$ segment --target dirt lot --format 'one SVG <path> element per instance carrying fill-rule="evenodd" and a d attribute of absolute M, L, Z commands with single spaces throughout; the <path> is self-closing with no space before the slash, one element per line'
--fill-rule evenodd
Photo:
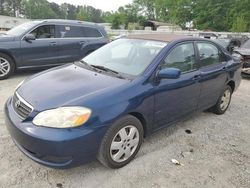
<path fill-rule="evenodd" d="M 6 129 L 4 121 L 3 107 L 6 100 L 12 94 L 17 84 L 30 74 L 22 73 L 8 80 L 0 81 L 0 187 L 77 187 L 141 187 L 226 187 L 250 187 L 250 80 L 242 80 L 242 84 L 233 97 L 232 102 L 230 107 L 225 115 L 219 116 L 207 112 L 195 115 L 188 120 L 174 125 L 146 139 L 142 147 L 135 160 L 125 167 L 121 169 L 115 170 L 108 169 L 96 162 L 75 168 L 66 170 L 57 170 L 48 168 L 40 165 L 34 162 L 22 154 L 13 143 Z M 177 166 L 171 163 L 172 158 L 176 159 L 182 162 L 185 166 Z M 185 129 L 190 129 L 192 134 L 185 134 Z"/>

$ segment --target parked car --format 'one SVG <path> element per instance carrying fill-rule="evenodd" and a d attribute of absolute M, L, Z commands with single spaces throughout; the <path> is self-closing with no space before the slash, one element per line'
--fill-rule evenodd
<path fill-rule="evenodd" d="M 31 21 L 18 26 L 12 29 L 3 35 L 0 36 L 0 80 L 8 78 L 16 70 L 35 68 L 42 68 L 55 66 L 70 62 L 76 61 L 81 59 L 88 54 L 108 43 L 108 37 L 103 27 L 93 23 L 65 20 L 44 20 L 42 21 Z"/>
<path fill-rule="evenodd" d="M 30 158 L 41 164 L 57 168 L 69 167 L 88 162 L 97 158 L 104 165 L 113 168 L 119 168 L 130 162 L 136 155 L 142 143 L 143 138 L 190 115 L 195 112 L 210 109 L 216 114 L 224 114 L 229 106 L 232 94 L 239 86 L 241 78 L 241 64 L 233 60 L 231 56 L 226 50 L 210 40 L 188 37 L 156 34 L 148 35 L 131 35 L 125 38 L 116 40 L 95 51 L 80 61 L 45 71 L 29 78 L 19 85 L 13 96 L 8 99 L 5 106 L 6 124 L 11 136 L 19 149 Z"/>
<path fill-rule="evenodd" d="M 201 32 L 203 33 L 199 33 L 199 37 L 201 38 L 210 39 L 217 39 L 218 37 L 215 33 L 209 32 Z"/>
<path fill-rule="evenodd" d="M 241 59 L 241 60 L 243 64 L 242 75 L 242 76 L 247 77 L 249 77 L 250 75 L 250 39 L 249 39 L 239 48 L 234 50 L 234 54 L 232 55 L 237 56 Z"/>
<path fill-rule="evenodd" d="M 221 38 L 220 38 L 212 40 L 214 41 L 221 45 L 222 46 L 229 51 L 231 55 L 232 54 L 234 50 L 240 47 L 241 45 L 241 41 L 238 39 Z"/>

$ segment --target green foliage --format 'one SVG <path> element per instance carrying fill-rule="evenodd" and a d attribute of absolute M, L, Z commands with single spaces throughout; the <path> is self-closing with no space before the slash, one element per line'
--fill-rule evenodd
<path fill-rule="evenodd" d="M 49 4 L 46 0 L 25 0 L 24 3 L 25 10 L 26 16 L 27 18 L 34 19 L 44 19 L 55 18 L 56 16 L 55 12 L 52 10 Z"/>
<path fill-rule="evenodd" d="M 119 13 L 115 13 L 113 16 L 112 21 L 112 29 L 120 29 L 120 26 L 124 24 L 125 20 L 125 18 L 123 14 Z"/>
<path fill-rule="evenodd" d="M 76 6 L 66 3 L 59 5 L 55 3 L 50 3 L 46 0 L 0 0 L 0 14 L 4 15 L 15 16 L 21 15 L 22 16 L 33 19 L 39 19 L 54 18 L 78 20 L 97 22 L 107 22 L 112 23 L 112 28 L 118 29 L 121 25 L 128 29 L 139 28 L 137 25 L 144 25 L 147 20 L 153 20 L 180 25 L 184 29 L 187 22 L 193 21 L 195 28 L 202 30 L 227 31 L 241 32 L 246 31 L 250 31 L 250 0 L 173 0 L 133 0 L 133 3 L 120 7 L 116 12 L 104 12 L 91 6 Z"/>
<path fill-rule="evenodd" d="M 235 21 L 235 23 L 234 21 L 232 27 L 231 31 L 234 32 L 243 32 L 247 31 L 247 23 L 243 16 L 238 16 Z"/>

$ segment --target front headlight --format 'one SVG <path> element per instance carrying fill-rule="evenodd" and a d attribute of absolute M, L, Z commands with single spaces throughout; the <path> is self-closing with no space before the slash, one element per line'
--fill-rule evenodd
<path fill-rule="evenodd" d="M 33 124 L 40 126 L 58 128 L 70 128 L 77 127 L 85 123 L 89 118 L 91 114 L 91 110 L 87 108 L 83 107 L 60 107 L 60 108 L 48 110 L 42 112 L 37 115 L 33 120 Z"/>

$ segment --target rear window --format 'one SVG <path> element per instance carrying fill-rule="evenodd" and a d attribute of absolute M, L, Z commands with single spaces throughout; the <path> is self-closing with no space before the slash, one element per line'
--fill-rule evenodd
<path fill-rule="evenodd" d="M 60 34 L 61 38 L 71 38 L 86 37 L 91 38 L 89 37 L 94 37 L 99 38 L 97 37 L 102 37 L 101 33 L 95 28 L 87 27 L 73 26 L 69 26 L 63 25 L 65 26 L 60 26 Z"/>

